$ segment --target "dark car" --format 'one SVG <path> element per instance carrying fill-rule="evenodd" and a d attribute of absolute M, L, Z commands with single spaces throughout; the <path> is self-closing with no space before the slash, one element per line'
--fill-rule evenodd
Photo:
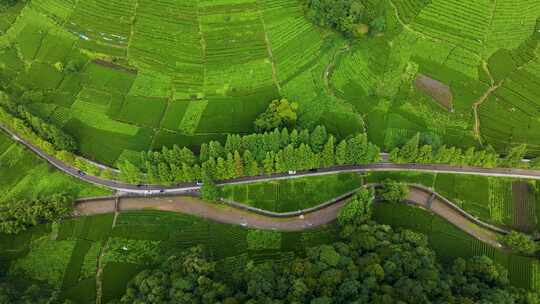
<path fill-rule="evenodd" d="M 79 176 L 85 176 L 86 174 L 86 173 L 80 170 L 77 171 L 79 172 L 77 172 Z"/>

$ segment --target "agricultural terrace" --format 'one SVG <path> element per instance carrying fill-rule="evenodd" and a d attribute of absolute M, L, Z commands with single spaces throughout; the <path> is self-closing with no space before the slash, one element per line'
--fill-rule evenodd
<path fill-rule="evenodd" d="M 235 273 L 243 271 L 250 260 L 257 266 L 269 261 L 275 265 L 291 263 L 295 256 L 309 254 L 309 248 L 338 241 L 340 229 L 336 222 L 323 227 L 297 232 L 262 231 L 246 229 L 238 225 L 228 225 L 176 213 L 149 210 L 121 212 L 117 215 L 108 214 L 64 220 L 61 224 L 38 226 L 18 235 L 0 235 L 0 243 L 8 245 L 0 247 L 0 260 L 9 266 L 8 276 L 22 275 L 40 280 L 61 291 L 61 297 L 81 303 L 95 303 L 98 296 L 102 304 L 121 297 L 125 292 L 129 281 L 145 269 L 152 269 L 161 258 L 170 256 L 197 245 L 203 245 L 206 258 L 216 262 L 216 270 L 220 279 L 234 283 Z M 474 239 L 440 218 L 421 209 L 401 204 L 380 203 L 375 206 L 374 219 L 380 223 L 389 224 L 397 228 L 406 228 L 426 234 L 430 245 L 435 251 L 439 260 L 449 263 L 458 257 L 468 258 L 479 255 L 487 255 L 508 269 L 512 284 L 524 288 L 534 290 L 540 285 L 538 278 L 540 269 L 537 259 L 520 256 L 493 248 Z"/>
<path fill-rule="evenodd" d="M 62 296 L 80 303 L 95 303 L 97 282 L 102 302 L 106 303 L 123 295 L 127 284 L 137 273 L 155 264 L 160 257 L 172 255 L 194 246 L 204 245 L 207 257 L 217 261 L 217 267 L 224 279 L 231 279 L 234 272 L 239 270 L 250 260 L 260 263 L 272 261 L 276 263 L 288 261 L 293 258 L 295 252 L 302 252 L 307 248 L 331 242 L 338 238 L 338 228 L 336 224 L 302 232 L 278 232 L 279 239 L 268 248 L 259 248 L 250 242 L 252 231 L 239 226 L 222 224 L 186 215 L 155 211 L 142 211 L 138 212 L 122 212 L 113 223 L 113 214 L 108 214 L 63 221 L 59 226 L 42 225 L 19 235 L 12 236 L 0 235 L 0 260 L 11 263 L 9 270 L 11 274 L 22 274 L 45 281 L 52 286 L 61 290 Z"/>
<path fill-rule="evenodd" d="M 485 256 L 489 257 L 499 264 L 504 266 L 508 270 L 510 281 L 515 285 L 524 288 L 530 288 L 537 289 L 540 285 L 540 264 L 537 258 L 524 257 L 494 248 L 472 237 L 443 219 L 435 215 L 420 208 L 408 205 L 384 203 L 379 205 L 375 208 L 374 217 L 377 222 L 387 224 L 397 228 L 410 229 L 427 235 L 430 246 L 437 254 L 439 259 L 445 263 L 449 263 L 455 260 L 456 257 L 467 258 L 475 256 Z"/>
<path fill-rule="evenodd" d="M 19 102 L 27 104 L 33 113 L 61 127 L 77 139 L 81 155 L 112 165 L 121 155 L 175 144 L 196 148 L 200 143 L 213 139 L 222 140 L 227 133 L 252 133 L 254 119 L 274 98 L 285 97 L 300 104 L 299 125 L 306 128 L 322 123 L 333 133 L 344 136 L 366 129 L 372 141 L 388 150 L 418 131 L 446 144 L 460 146 L 491 144 L 501 153 L 514 144 L 527 143 L 534 157 L 540 150 L 540 124 L 538 120 L 539 72 L 537 19 L 540 15 L 540 4 L 537 0 L 463 1 L 432 0 L 380 1 L 376 8 L 384 21 L 384 32 L 348 41 L 338 33 L 314 26 L 304 16 L 302 4 L 295 0 L 196 1 L 192 0 L 123 0 L 101 1 L 31 0 L 0 10 L 0 84 Z M 441 108 L 429 87 L 414 85 L 417 74 L 437 81 L 451 93 L 451 103 Z M 40 98 L 25 98 L 29 91 Z"/>
<path fill-rule="evenodd" d="M 75 198 L 105 195 L 111 194 L 109 190 L 91 185 L 69 176 L 55 169 L 50 165 L 20 144 L 14 142 L 12 139 L 0 132 L 0 201 L 4 201 L 16 198 L 34 199 L 38 197 L 49 196 L 60 192 L 68 194 Z"/>
<path fill-rule="evenodd" d="M 222 195 L 224 198 L 265 210 L 281 213 L 301 210 L 316 206 L 344 194 L 359 188 L 362 183 L 362 177 L 354 173 L 345 173 L 340 174 L 284 180 L 278 180 L 269 182 L 253 183 L 237 185 L 227 185 L 222 188 Z"/>
<path fill-rule="evenodd" d="M 486 222 L 528 233 L 532 233 L 540 230 L 540 188 L 537 181 L 518 179 L 451 174 L 437 174 L 406 172 L 379 172 L 368 174 L 365 178 L 365 182 L 374 183 L 384 182 L 387 178 L 408 183 L 423 185 L 432 189 L 451 201 L 472 215 Z"/>

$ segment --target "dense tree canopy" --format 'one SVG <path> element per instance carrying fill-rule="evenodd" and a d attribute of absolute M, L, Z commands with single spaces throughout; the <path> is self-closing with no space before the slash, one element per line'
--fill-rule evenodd
<path fill-rule="evenodd" d="M 538 252 L 539 248 L 538 244 L 528 235 L 519 232 L 513 231 L 508 234 L 500 238 L 500 241 L 505 245 L 520 253 L 528 255 L 532 255 Z"/>
<path fill-rule="evenodd" d="M 373 205 L 373 196 L 374 194 L 372 188 L 361 188 L 347 203 L 347 204 L 340 209 L 337 219 L 340 224 L 343 225 L 365 222 L 371 218 Z"/>
<path fill-rule="evenodd" d="M 383 1 L 349 0 L 304 0 L 306 8 L 306 15 L 309 20 L 318 25 L 333 28 L 349 36 L 358 37 L 366 34 L 370 32 L 384 32 L 386 25 L 385 19 L 382 15 L 380 5 Z"/>
<path fill-rule="evenodd" d="M 377 194 L 383 201 L 397 203 L 401 202 L 406 199 L 409 193 L 409 187 L 405 184 L 398 181 L 386 179 L 382 184 L 377 190 Z"/>
<path fill-rule="evenodd" d="M 59 128 L 30 113 L 23 105 L 19 105 L 15 103 L 4 93 L 0 91 L 0 107 L 4 109 L 8 113 L 18 118 L 28 127 L 40 137 L 53 145 L 55 149 L 73 152 L 77 150 L 77 145 L 74 138 Z M 22 99 L 33 100 L 40 97 L 40 93 L 39 92 L 31 91 L 24 94 Z"/>
<path fill-rule="evenodd" d="M 66 301 L 60 300 L 59 292 L 47 285 L 39 282 L 32 281 L 27 278 L 21 277 L 7 276 L 7 271 L 0 266 L 0 304 L 70 304 L 70 301 Z"/>
<path fill-rule="evenodd" d="M 298 108 L 298 104 L 294 102 L 290 102 L 286 99 L 281 99 L 272 101 L 264 113 L 261 114 L 255 121 L 255 129 L 259 132 L 270 131 L 277 128 L 290 128 L 295 126 L 297 119 L 297 115 L 296 111 Z"/>
<path fill-rule="evenodd" d="M 336 145 L 336 139 L 326 131 L 325 127 L 319 126 L 310 131 L 306 129 L 301 130 L 275 129 L 270 132 L 259 133 L 242 136 L 238 135 L 228 135 L 224 146 L 218 140 L 202 144 L 198 155 L 186 147 L 181 148 L 177 146 L 170 148 L 165 147 L 160 151 L 141 152 L 140 158 L 123 160 L 119 162 L 120 178 L 131 183 L 138 183 L 144 180 L 154 184 L 173 184 L 181 182 L 201 180 L 206 177 L 215 180 L 221 180 L 241 177 L 284 172 L 291 170 L 306 170 L 315 168 L 328 167 L 338 164 L 368 164 L 379 160 L 379 148 L 367 141 L 367 134 L 360 134 L 341 141 Z"/>
<path fill-rule="evenodd" d="M 6 201 L 0 202 L 0 233 L 6 233 L 15 234 L 25 230 L 30 227 L 45 222 L 58 220 L 69 214 L 71 210 L 72 198 L 69 194 L 59 193 L 51 196 L 29 200 L 25 199 L 11 199 Z"/>
<path fill-rule="evenodd" d="M 166 260 L 160 267 L 140 273 L 129 285 L 126 293 L 122 299 L 122 303 L 225 303 L 270 304 L 293 303 L 325 304 L 342 303 L 375 303 L 379 304 L 410 303 L 418 304 L 439 303 L 459 304 L 466 303 L 537 304 L 539 300 L 538 294 L 510 287 L 507 271 L 487 257 L 476 257 L 468 260 L 458 259 L 450 268 L 443 268 L 436 260 L 434 252 L 429 248 L 426 236 L 407 230 L 394 231 L 391 227 L 373 222 L 369 218 L 373 195 L 366 189 L 353 199 L 340 215 L 341 241 L 309 248 L 304 252 L 297 252 L 284 263 L 255 263 L 250 261 L 237 267 L 232 275 L 220 273 L 212 262 L 204 257 L 204 250 L 199 247 Z M 252 244 L 273 244 L 275 238 L 264 233 L 252 234 Z"/>

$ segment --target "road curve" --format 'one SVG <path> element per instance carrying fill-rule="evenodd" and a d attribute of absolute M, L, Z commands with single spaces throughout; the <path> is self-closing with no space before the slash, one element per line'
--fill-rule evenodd
<path fill-rule="evenodd" d="M 310 212 L 303 213 L 302 216 L 277 217 L 272 211 L 267 215 L 244 208 L 214 204 L 203 201 L 197 197 L 176 195 L 178 196 L 146 197 L 124 197 L 118 202 L 113 198 L 82 200 L 76 203 L 73 216 L 83 216 L 116 212 L 140 210 L 158 210 L 188 214 L 227 224 L 241 225 L 246 227 L 284 231 L 299 231 L 317 227 L 330 223 L 336 219 L 340 209 L 349 199 L 350 195 L 340 200 L 331 200 L 329 204 L 323 202 L 324 208 L 312 208 Z M 497 236 L 508 233 L 507 231 L 476 219 L 439 194 L 428 188 L 418 185 L 411 184 L 409 193 L 406 202 L 418 206 L 443 218 L 470 235 L 493 246 L 500 247 Z"/>
<path fill-rule="evenodd" d="M 285 179 L 290 179 L 311 176 L 317 176 L 348 172 L 358 173 L 371 172 L 406 171 L 476 175 L 499 177 L 505 177 L 535 179 L 540 180 L 540 170 L 535 170 L 508 168 L 491 168 L 459 167 L 447 165 L 436 164 L 432 165 L 420 164 L 397 164 L 383 161 L 375 164 L 359 165 L 351 165 L 335 166 L 327 168 L 322 168 L 315 171 L 299 171 L 293 175 L 285 173 L 238 178 L 219 182 L 220 185 L 229 185 Z M 200 189 L 196 183 L 183 183 L 168 187 L 159 185 L 144 185 L 140 187 L 133 185 L 89 175 L 85 174 L 81 175 L 79 170 L 49 155 L 34 145 L 19 137 L 12 131 L 0 125 L 0 128 L 7 133 L 15 140 L 24 145 L 40 157 L 48 162 L 55 167 L 63 172 L 81 180 L 97 185 L 121 192 L 141 195 L 166 193 L 171 194 L 180 194 Z M 384 159 L 387 154 L 382 153 L 380 158 Z"/>

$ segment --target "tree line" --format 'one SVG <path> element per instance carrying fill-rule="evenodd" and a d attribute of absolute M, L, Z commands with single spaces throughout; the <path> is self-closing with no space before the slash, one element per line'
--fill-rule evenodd
<path fill-rule="evenodd" d="M 452 265 L 444 266 L 437 262 L 435 253 L 429 248 L 426 236 L 409 230 L 394 230 L 390 226 L 378 224 L 371 220 L 373 201 L 373 190 L 363 189 L 342 209 L 338 217 L 340 236 L 338 241 L 293 252 L 291 258 L 281 262 L 276 261 L 257 263 L 248 260 L 221 268 L 210 258 L 211 254 L 202 247 L 196 247 L 165 258 L 162 262 L 141 272 L 129 283 L 125 294 L 117 303 L 196 303 L 256 304 L 305 303 L 315 304 L 366 303 L 413 303 L 417 304 L 438 303 L 460 304 L 464 303 L 519 304 L 540 304 L 540 298 L 538 293 L 512 287 L 509 282 L 507 270 L 484 255 L 466 260 L 457 258 Z"/>
<path fill-rule="evenodd" d="M 6 94 L 0 91 L 0 106 L 4 111 L 0 114 L 0 118 L 16 131 L 24 134 L 28 133 L 27 127 L 41 138 L 52 145 L 55 150 L 61 150 L 71 152 L 75 152 L 77 149 L 77 144 L 74 138 L 59 128 L 30 113 L 25 106 L 14 103 Z"/>
<path fill-rule="evenodd" d="M 533 161 L 530 165 L 522 161 L 526 155 L 527 149 L 525 144 L 512 147 L 507 151 L 506 156 L 502 157 L 495 151 L 493 147 L 488 145 L 484 150 L 478 150 L 473 147 L 464 150 L 454 147 L 443 146 L 436 148 L 429 144 L 423 144 L 420 139 L 420 133 L 418 133 L 407 141 L 403 146 L 394 148 L 390 153 L 389 160 L 395 163 L 443 164 L 455 166 L 467 166 L 487 168 L 503 167 L 516 168 L 521 168 L 534 167 L 537 161 Z"/>
<path fill-rule="evenodd" d="M 124 160 L 119 163 L 122 180 L 132 183 L 137 183 L 144 181 L 155 184 L 162 184 L 171 185 L 176 183 L 201 180 L 205 179 L 222 180 L 240 177 L 328 167 L 336 165 L 353 164 L 358 165 L 376 162 L 379 158 L 379 148 L 367 141 L 367 134 L 359 134 L 348 139 L 337 142 L 334 136 L 329 134 L 323 126 L 318 126 L 312 131 L 305 129 L 299 131 L 295 129 L 290 132 L 287 128 L 277 129 L 271 132 L 260 133 L 242 136 L 238 135 L 228 135 L 224 145 L 217 141 L 202 144 L 198 155 L 189 149 L 176 146 L 169 148 L 165 147 L 160 151 L 142 152 L 139 158 L 134 160 Z"/>
<path fill-rule="evenodd" d="M 50 196 L 33 199 L 14 198 L 0 202 L 0 233 L 12 234 L 16 234 L 36 225 L 47 222 L 57 221 L 70 214 L 73 199 L 69 194 L 63 193 L 58 193 Z"/>

